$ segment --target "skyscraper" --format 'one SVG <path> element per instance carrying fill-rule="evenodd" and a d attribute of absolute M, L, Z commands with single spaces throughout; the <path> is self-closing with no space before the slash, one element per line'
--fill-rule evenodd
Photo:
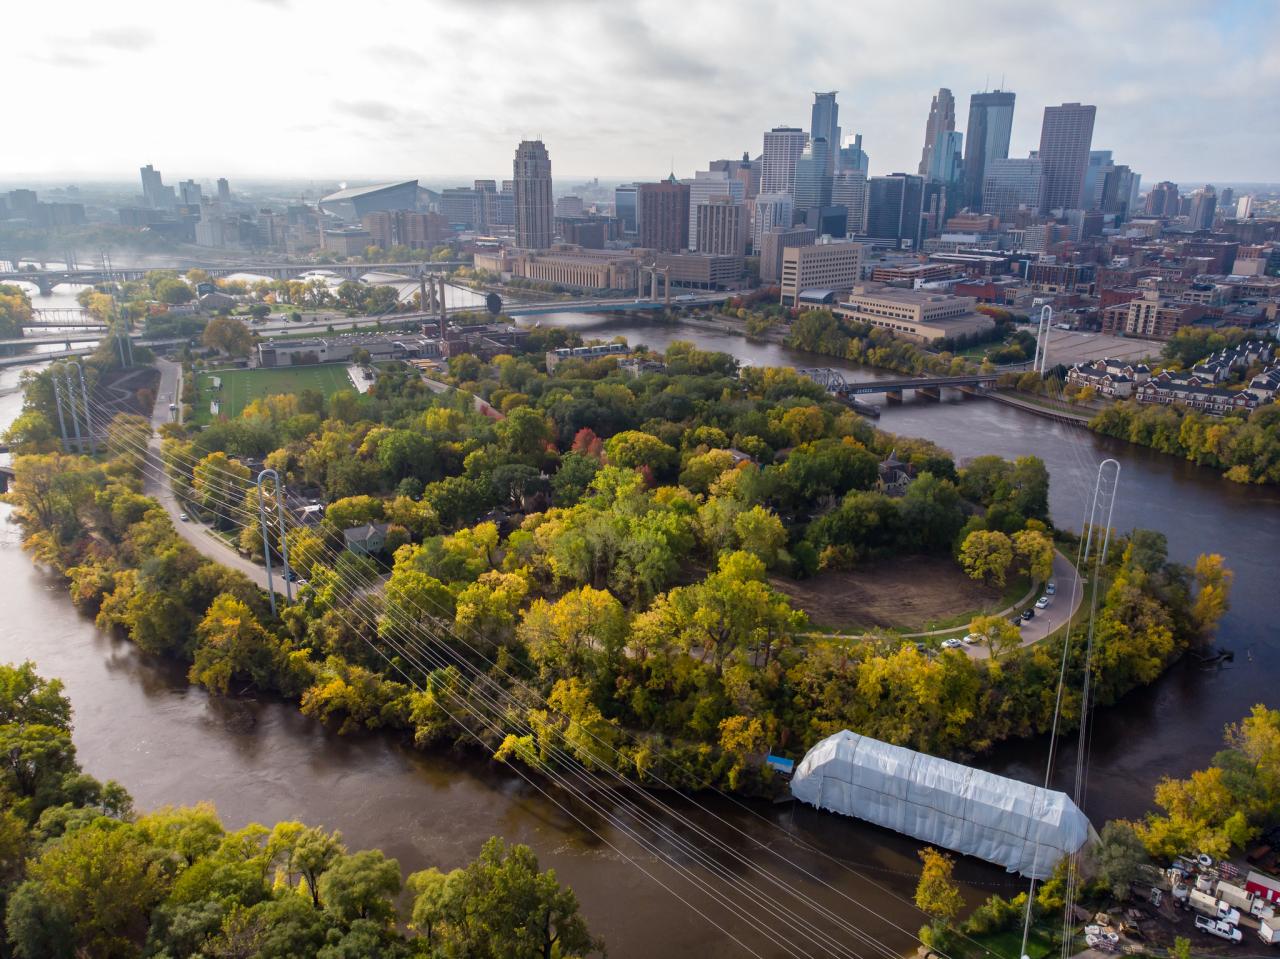
<path fill-rule="evenodd" d="M 802 129 L 788 127 L 776 127 L 764 134 L 760 190 L 760 194 L 784 193 L 794 195 L 796 165 L 805 147 L 807 136 Z"/>
<path fill-rule="evenodd" d="M 1217 193 L 1213 185 L 1207 185 L 1193 194 L 1188 224 L 1189 229 L 1195 231 L 1211 229 L 1215 217 L 1217 201 Z"/>
<path fill-rule="evenodd" d="M 148 206 L 155 208 L 167 208 L 173 206 L 175 199 L 174 188 L 163 184 L 161 172 L 155 169 L 149 164 L 140 169 L 141 180 L 143 193 Z"/>
<path fill-rule="evenodd" d="M 928 167 L 922 174 L 929 179 L 951 185 L 960 183 L 963 168 L 962 151 L 963 134 L 953 130 L 939 130 L 933 148 L 928 151 L 929 159 Z"/>
<path fill-rule="evenodd" d="M 695 210 L 696 222 L 695 247 L 698 252 L 709 255 L 725 255 L 742 256 L 745 251 L 746 225 L 746 207 L 727 196 L 718 196 L 698 204 Z"/>
<path fill-rule="evenodd" d="M 806 211 L 830 205 L 832 184 L 830 152 L 827 140 L 820 137 L 813 140 L 804 150 L 797 163 L 795 175 L 794 206 L 796 211 Z"/>
<path fill-rule="evenodd" d="M 761 237 L 763 233 L 775 229 L 789 230 L 793 222 L 793 199 L 788 193 L 762 193 L 755 199 L 752 226 L 753 251 L 758 253 L 761 248 Z"/>
<path fill-rule="evenodd" d="M 688 246 L 690 217 L 689 210 L 690 187 L 677 181 L 674 176 L 656 183 L 639 183 L 637 193 L 639 246 L 663 252 L 674 253 L 685 252 Z"/>
<path fill-rule="evenodd" d="M 637 186 L 633 184 L 619 185 L 615 190 L 615 216 L 618 221 L 621 232 L 625 235 L 634 235 L 637 231 Z"/>
<path fill-rule="evenodd" d="M 927 121 L 922 156 L 918 170 L 919 175 L 937 179 L 932 172 L 935 164 L 934 153 L 941 134 L 955 130 L 955 106 L 954 97 L 948 88 L 940 88 L 937 94 L 933 97 Z"/>
<path fill-rule="evenodd" d="M 1101 196 L 1105 174 L 1105 169 L 1113 165 L 1113 150 L 1091 150 L 1088 157 L 1088 161 L 1081 198 L 1081 208 L 1088 210 L 1100 209 L 1101 204 Z"/>
<path fill-rule="evenodd" d="M 541 140 L 526 141 L 520 143 L 515 153 L 513 171 L 516 224 L 516 245 L 522 249 L 544 249 L 551 246 L 553 239 L 553 210 L 551 165 L 548 152 Z"/>
<path fill-rule="evenodd" d="M 859 171 L 866 177 L 869 173 L 869 157 L 862 147 L 862 134 L 858 133 L 854 137 L 853 142 L 839 149 L 837 164 L 837 172 L 844 171 Z"/>
<path fill-rule="evenodd" d="M 862 234 L 865 228 L 868 182 L 865 172 L 858 170 L 846 170 L 836 174 L 833 180 L 832 197 L 832 205 L 845 206 L 847 215 L 846 235 L 851 236 Z"/>
<path fill-rule="evenodd" d="M 924 179 L 921 176 L 902 173 L 870 178 L 867 214 L 867 235 L 874 240 L 891 241 L 895 248 L 919 248 Z"/>
<path fill-rule="evenodd" d="M 231 199 L 230 187 L 227 178 L 218 178 L 216 182 L 217 196 L 219 202 L 225 204 L 229 203 Z"/>
<path fill-rule="evenodd" d="M 1181 202 L 1178 185 L 1169 181 L 1161 181 L 1148 193 L 1145 212 L 1149 215 L 1156 216 L 1172 217 L 1178 215 Z"/>
<path fill-rule="evenodd" d="M 1043 202 L 1044 180 L 1043 164 L 1038 157 L 1026 158 L 994 158 L 988 162 L 982 192 L 981 213 L 998 215 L 1002 221 L 1012 220 L 1019 209 L 1038 214 Z"/>
<path fill-rule="evenodd" d="M 742 203 L 746 197 L 744 183 L 735 177 L 731 177 L 728 171 L 718 170 L 696 171 L 693 179 L 682 180 L 689 188 L 689 241 L 691 250 L 701 250 L 698 246 L 698 206 L 710 202 L 713 197 L 729 197 L 733 202 Z"/>
<path fill-rule="evenodd" d="M 1087 168 L 1097 107 L 1073 102 L 1044 108 L 1039 154 L 1045 173 L 1045 193 L 1042 210 L 1079 209 Z"/>
<path fill-rule="evenodd" d="M 974 210 L 981 208 L 982 188 L 987 163 L 992 159 L 1008 157 L 1015 98 L 1014 92 L 995 90 L 971 95 L 968 122 L 965 137 L 964 168 L 965 202 Z"/>
<path fill-rule="evenodd" d="M 837 91 L 815 92 L 811 116 L 810 141 L 825 140 L 828 145 L 828 174 L 834 171 L 834 153 L 840 143 L 840 128 L 838 124 L 838 105 L 836 101 Z"/>

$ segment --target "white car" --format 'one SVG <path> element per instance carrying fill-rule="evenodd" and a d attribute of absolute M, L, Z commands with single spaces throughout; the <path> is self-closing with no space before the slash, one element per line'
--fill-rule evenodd
<path fill-rule="evenodd" d="M 963 638 L 963 642 L 968 645 L 973 645 L 979 643 L 983 638 L 980 634 L 970 633 Z"/>
<path fill-rule="evenodd" d="M 961 640 L 953 637 L 943 641 L 942 648 L 947 649 L 961 648 L 963 644 Z"/>
<path fill-rule="evenodd" d="M 1238 942 L 1242 940 L 1242 933 L 1238 928 L 1227 921 L 1203 916 L 1196 916 L 1194 923 L 1196 929 L 1229 941 Z"/>
<path fill-rule="evenodd" d="M 178 515 L 181 522 L 187 522 L 189 518 L 187 513 L 182 512 Z"/>
<path fill-rule="evenodd" d="M 1046 585 L 1045 590 L 1047 595 L 1052 595 L 1056 594 L 1056 582 L 1051 580 Z"/>
<path fill-rule="evenodd" d="M 1035 608 L 1043 610 L 1050 604 L 1050 599 L 1048 595 L 1043 595 L 1035 602 Z"/>

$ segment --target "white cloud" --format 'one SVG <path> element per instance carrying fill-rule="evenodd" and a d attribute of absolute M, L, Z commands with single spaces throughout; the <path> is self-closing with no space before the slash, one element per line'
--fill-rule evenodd
<path fill-rule="evenodd" d="M 1094 143 L 1154 179 L 1279 179 L 1280 131 L 1269 115 L 1280 94 L 1277 8 L 1266 4 L 1086 1 L 1028 6 L 1020 0 L 988 0 L 981 5 L 933 0 L 884 7 L 827 0 L 713 2 L 709 0 L 525 0 L 344 3 L 310 0 L 306 4 L 245 0 L 204 8 L 140 0 L 125 6 L 66 0 L 59 18 L 77 29 L 59 32 L 29 3 L 5 11 L 6 31 L 26 39 L 29 55 L 0 59 L 2 88 L 34 91 L 41 103 L 0 155 L 0 175 L 74 173 L 130 176 L 141 163 L 154 162 L 171 178 L 220 174 L 347 178 L 501 176 L 520 137 L 543 136 L 558 175 L 652 176 L 701 168 L 710 158 L 759 152 L 762 131 L 780 122 L 808 126 L 812 90 L 839 89 L 843 131 L 862 133 L 875 173 L 915 168 L 930 98 L 940 85 L 953 89 L 962 128 L 970 92 L 1001 84 L 1017 92 L 1013 152 L 1035 148 L 1044 105 L 1075 100 L 1099 106 Z"/>

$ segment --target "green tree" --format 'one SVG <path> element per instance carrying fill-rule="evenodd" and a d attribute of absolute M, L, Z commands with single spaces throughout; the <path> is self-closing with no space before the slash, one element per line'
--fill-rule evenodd
<path fill-rule="evenodd" d="M 227 316 L 215 316 L 209 320 L 202 336 L 202 341 L 205 346 L 230 356 L 246 357 L 252 352 L 254 344 L 254 335 L 241 320 Z"/>
<path fill-rule="evenodd" d="M 393 902 L 401 887 L 401 878 L 398 863 L 377 850 L 366 850 L 352 854 L 336 856 L 318 879 L 319 898 L 325 910 L 345 926 L 359 920 L 371 920 L 386 924 L 393 919 L 395 912 Z"/>
<path fill-rule="evenodd" d="M 1112 896 L 1119 900 L 1129 899 L 1132 884 L 1139 880 L 1142 866 L 1149 862 L 1142 841 L 1130 823 L 1119 820 L 1111 820 L 1105 824 L 1100 834 L 1099 843 L 1095 852 L 1098 880 L 1107 886 Z"/>
<path fill-rule="evenodd" d="M 986 581 L 1002 587 L 1014 556 L 1013 544 L 1008 536 L 998 531 L 974 530 L 964 540 L 960 549 L 960 563 L 972 579 Z"/>
<path fill-rule="evenodd" d="M 1054 548 L 1052 538 L 1046 533 L 1031 529 L 1024 529 L 1015 533 L 1012 538 L 1013 546 L 1017 555 L 1024 563 L 1033 580 L 1040 582 L 1046 582 L 1052 577 Z"/>
<path fill-rule="evenodd" d="M 964 906 L 963 898 L 958 885 L 953 879 L 954 860 L 949 856 L 931 847 L 926 847 L 918 852 L 923 866 L 914 897 L 916 906 L 937 923 L 948 924 L 955 918 Z"/>
<path fill-rule="evenodd" d="M 269 688 L 277 648 L 271 637 L 259 622 L 253 612 L 243 601 L 232 595 L 223 593 L 215 598 L 197 629 L 198 644 L 189 675 L 191 680 L 224 695 L 228 694 L 233 678 L 248 679 L 261 688 Z"/>

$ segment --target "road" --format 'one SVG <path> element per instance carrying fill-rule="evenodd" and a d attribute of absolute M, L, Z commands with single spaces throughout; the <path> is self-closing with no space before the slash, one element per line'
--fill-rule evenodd
<path fill-rule="evenodd" d="M 161 503 L 168 512 L 179 535 L 204 556 L 245 575 L 264 590 L 268 589 L 266 568 L 243 557 L 223 539 L 195 520 L 182 521 L 181 516 L 186 509 L 176 498 L 161 459 L 159 434 L 154 432 L 148 444 L 148 463 L 151 468 L 144 472 L 144 492 Z M 161 373 L 151 420 L 154 431 L 178 414 L 169 410 L 170 403 L 176 403 L 180 412 L 182 374 L 181 365 L 159 358 L 156 364 Z M 271 581 L 276 594 L 285 595 L 285 585 L 278 574 Z"/>
<path fill-rule="evenodd" d="M 1053 567 L 1053 579 L 1057 587 L 1057 594 L 1047 597 L 1050 603 L 1045 609 L 1036 611 L 1036 617 L 1022 624 L 1020 648 L 1029 646 L 1045 638 L 1062 625 L 1080 608 L 1084 594 L 1084 584 L 1082 578 L 1078 576 L 1071 562 L 1062 554 L 1055 549 Z M 989 659 L 990 653 L 988 647 L 979 644 L 964 647 L 971 657 L 977 659 Z M 1011 617 L 1015 611 L 1012 607 L 999 615 Z"/>

